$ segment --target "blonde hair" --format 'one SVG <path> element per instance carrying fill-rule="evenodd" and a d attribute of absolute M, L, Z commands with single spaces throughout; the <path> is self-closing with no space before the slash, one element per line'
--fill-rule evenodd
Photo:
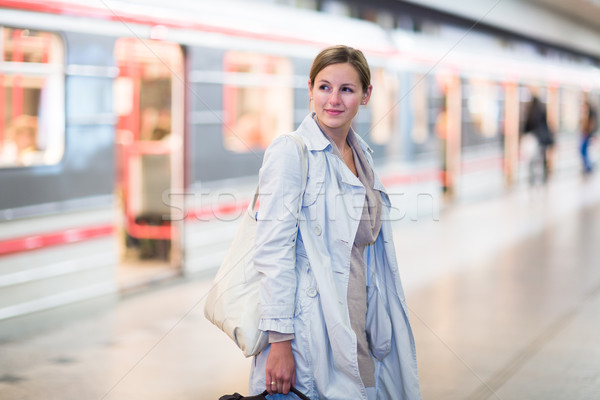
<path fill-rule="evenodd" d="M 360 50 L 344 45 L 335 45 L 327 48 L 321 51 L 315 58 L 310 69 L 309 78 L 312 86 L 319 72 L 330 65 L 337 64 L 348 63 L 352 65 L 358 73 L 360 80 L 363 92 L 367 92 L 370 85 L 371 75 L 369 66 L 364 55 Z"/>

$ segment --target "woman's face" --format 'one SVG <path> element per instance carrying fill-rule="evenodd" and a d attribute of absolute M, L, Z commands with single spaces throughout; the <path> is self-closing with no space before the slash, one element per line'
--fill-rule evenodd
<path fill-rule="evenodd" d="M 309 94 L 313 101 L 313 106 L 320 124 L 327 134 L 331 136 L 346 135 L 350 129 L 351 123 L 361 104 L 367 104 L 372 89 L 370 85 L 367 92 L 363 92 L 358 72 L 351 64 L 346 63 L 328 65 L 318 73 L 313 84 L 309 83 Z"/>

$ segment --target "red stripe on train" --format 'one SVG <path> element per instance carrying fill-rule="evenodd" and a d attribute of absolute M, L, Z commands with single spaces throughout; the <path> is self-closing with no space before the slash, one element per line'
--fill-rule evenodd
<path fill-rule="evenodd" d="M 24 237 L 2 241 L 0 241 L 0 255 L 4 255 L 52 246 L 70 243 L 74 243 L 105 236 L 112 234 L 116 228 L 112 225 L 104 225 L 95 227 L 81 228 L 76 228 L 63 231 L 55 232 Z"/>
<path fill-rule="evenodd" d="M 36 235 L 0 241 L 0 256 L 31 250 L 53 246 L 79 242 L 113 234 L 116 229 L 114 225 L 104 225 L 102 226 L 83 228 L 75 228 L 62 231 Z M 248 206 L 249 202 L 249 201 L 223 202 L 210 206 L 192 210 L 187 210 L 186 217 L 187 220 L 209 221 L 220 218 L 225 218 L 230 221 L 233 215 L 240 215 Z M 420 182 L 438 180 L 440 176 L 440 172 L 435 169 L 430 171 L 423 171 L 412 174 L 404 174 L 390 175 L 383 178 L 382 182 L 387 186 Z"/>
<path fill-rule="evenodd" d="M 412 173 L 408 174 L 392 174 L 381 177 L 381 182 L 386 186 L 390 186 L 404 184 L 419 183 L 431 181 L 441 181 L 442 177 L 442 171 L 436 169 L 430 170 L 416 171 Z"/>

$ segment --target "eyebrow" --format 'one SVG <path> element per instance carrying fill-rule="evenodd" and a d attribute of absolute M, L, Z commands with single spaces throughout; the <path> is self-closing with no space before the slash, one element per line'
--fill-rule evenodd
<path fill-rule="evenodd" d="M 325 83 L 330 85 L 332 84 L 328 81 L 324 79 L 320 79 L 316 82 L 319 83 Z M 339 86 L 351 86 L 355 87 L 358 86 L 352 83 L 343 83 Z"/>

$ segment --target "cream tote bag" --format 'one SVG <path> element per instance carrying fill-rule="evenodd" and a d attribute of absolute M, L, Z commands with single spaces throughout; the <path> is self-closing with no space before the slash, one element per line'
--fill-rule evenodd
<path fill-rule="evenodd" d="M 256 219 L 254 211 L 259 192 L 258 186 L 251 202 L 242 216 L 242 221 L 226 254 L 217 272 L 212 286 L 209 290 L 204 310 L 206 318 L 223 331 L 236 343 L 246 357 L 254 356 L 261 352 L 268 344 L 268 333 L 258 329 L 260 317 L 258 312 L 260 273 L 255 269 L 253 261 L 255 246 Z M 301 155 L 303 189 L 301 193 L 305 193 L 308 171 L 307 149 L 302 139 L 297 134 L 291 133 L 286 135 L 294 140 Z M 298 217 L 301 210 L 303 196 L 299 196 Z"/>

